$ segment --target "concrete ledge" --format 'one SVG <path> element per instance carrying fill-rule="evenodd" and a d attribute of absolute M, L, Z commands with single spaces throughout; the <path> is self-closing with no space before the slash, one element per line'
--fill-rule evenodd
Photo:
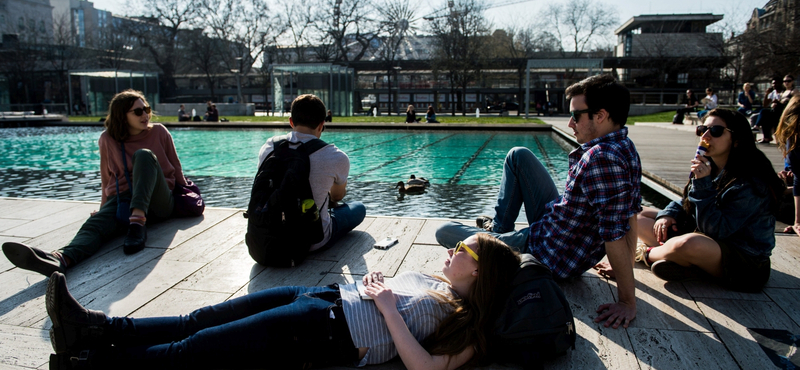
<path fill-rule="evenodd" d="M 523 124 L 499 124 L 467 123 L 451 124 L 405 123 L 365 122 L 361 123 L 345 122 L 328 122 L 325 127 L 334 128 L 361 129 L 383 129 L 402 130 L 406 129 L 423 130 L 467 130 L 490 131 L 548 131 L 553 127 L 548 124 L 527 123 Z M 167 122 L 162 124 L 167 127 L 231 128 L 290 128 L 289 122 L 277 121 L 275 122 Z M 102 126 L 103 122 L 76 122 L 58 122 L 49 125 L 56 126 Z"/>

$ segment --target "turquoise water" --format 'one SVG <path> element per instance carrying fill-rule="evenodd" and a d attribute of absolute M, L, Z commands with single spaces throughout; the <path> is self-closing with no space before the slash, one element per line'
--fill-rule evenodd
<path fill-rule="evenodd" d="M 405 131 L 343 130 L 328 129 L 322 136 L 323 140 L 335 144 L 350 156 L 351 166 L 346 201 L 352 199 L 364 201 L 370 215 L 470 218 L 491 211 L 499 187 L 505 155 L 511 147 L 522 146 L 531 149 L 550 171 L 552 177 L 559 188 L 563 188 L 568 166 L 567 153 L 571 148 L 550 133 Z M 99 155 L 96 142 L 103 129 L 94 127 L 50 127 L 46 128 L 13 128 L 0 130 L 0 196 L 5 196 L 91 200 L 99 200 Z M 246 207 L 256 166 L 259 149 L 269 137 L 288 132 L 282 129 L 220 129 L 176 128 L 171 130 L 186 176 L 198 183 L 209 206 Z M 397 182 L 406 180 L 412 174 L 429 179 L 432 185 L 424 195 L 401 195 L 393 187 Z"/>

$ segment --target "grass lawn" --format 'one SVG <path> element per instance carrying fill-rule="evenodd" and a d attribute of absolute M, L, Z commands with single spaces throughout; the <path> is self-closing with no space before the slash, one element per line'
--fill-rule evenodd
<path fill-rule="evenodd" d="M 650 114 L 645 115 L 633 116 L 628 117 L 627 123 L 630 124 L 637 122 L 672 122 L 673 116 L 675 115 L 675 111 L 665 111 L 667 112 L 662 112 Z"/>
<path fill-rule="evenodd" d="M 544 124 L 544 122 L 536 118 L 526 119 L 522 116 L 518 117 L 514 116 L 505 117 L 493 116 L 486 116 L 479 118 L 472 116 L 461 116 L 437 115 L 437 119 L 442 123 L 474 123 L 497 124 L 520 124 L 527 123 Z M 402 123 L 405 119 L 405 115 L 383 116 L 376 117 L 364 116 L 342 117 L 333 117 L 334 122 L 359 122 L 372 123 L 376 122 L 387 123 Z M 225 118 L 232 122 L 288 122 L 288 117 L 272 116 L 226 116 Z M 99 122 L 100 116 L 89 117 L 85 116 L 70 116 L 68 121 L 75 122 Z M 177 116 L 157 116 L 153 118 L 153 122 L 178 122 Z"/>

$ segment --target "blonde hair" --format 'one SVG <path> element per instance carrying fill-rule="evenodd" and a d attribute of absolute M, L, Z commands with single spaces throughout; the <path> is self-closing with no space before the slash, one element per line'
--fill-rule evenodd
<path fill-rule="evenodd" d="M 783 154 L 784 158 L 793 150 L 797 147 L 798 143 L 798 119 L 800 116 L 800 96 L 793 96 L 782 113 L 775 135 L 779 147 Z"/>

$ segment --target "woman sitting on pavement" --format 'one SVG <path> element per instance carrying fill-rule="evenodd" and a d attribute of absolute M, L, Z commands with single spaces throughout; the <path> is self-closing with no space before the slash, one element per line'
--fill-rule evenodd
<path fill-rule="evenodd" d="M 442 271 L 447 280 L 415 272 L 404 272 L 385 282 L 380 272 L 369 273 L 358 283 L 320 287 L 281 287 L 256 292 L 215 305 L 199 309 L 186 316 L 148 318 L 108 317 L 103 312 L 86 310 L 69 294 L 64 275 L 54 272 L 47 287 L 46 306 L 52 322 L 51 336 L 56 355 L 51 355 L 50 369 L 68 369 L 75 365 L 100 369 L 130 369 L 301 368 L 355 364 L 359 366 L 386 362 L 398 355 L 408 369 L 456 369 L 466 364 L 470 366 L 484 362 L 487 351 L 487 334 L 493 330 L 496 319 L 504 308 L 504 297 L 520 262 L 518 254 L 500 241 L 485 234 L 478 234 L 458 243 L 455 249 L 450 249 Z M 370 300 L 361 299 L 357 284 L 363 284 Z"/>
<path fill-rule="evenodd" d="M 749 83 L 744 83 L 743 87 L 743 91 L 739 93 L 737 100 L 739 108 L 736 108 L 738 112 L 748 117 L 753 113 L 753 105 L 756 98 L 755 93 L 752 89 L 752 85 Z"/>
<path fill-rule="evenodd" d="M 413 105 L 409 105 L 406 112 L 406 117 L 407 115 L 405 122 L 408 123 L 416 123 L 420 120 L 416 118 L 416 114 L 415 109 Z"/>
<path fill-rule="evenodd" d="M 787 227 L 783 232 L 793 232 L 800 235 L 800 214 L 797 213 L 800 208 L 800 178 L 793 175 L 800 172 L 800 127 L 798 127 L 798 120 L 800 120 L 800 96 L 795 96 L 789 102 L 783 112 L 775 134 L 775 137 L 786 161 L 786 168 L 778 175 L 784 178 L 792 179 L 793 184 L 792 189 L 794 200 L 794 207 L 795 213 L 793 225 Z"/>
<path fill-rule="evenodd" d="M 672 201 L 662 212 L 648 206 L 638 215 L 639 239 L 644 243 L 637 246 L 636 261 L 644 262 L 656 276 L 668 281 L 679 281 L 710 276 L 728 289 L 749 292 L 759 292 L 770 276 L 770 254 L 774 246 L 775 212 L 784 187 L 766 156 L 755 146 L 747 119 L 737 112 L 723 109 L 716 109 L 709 112 L 702 125 L 697 127 L 697 135 L 709 145 L 705 156 L 696 155 L 691 162 L 691 178 L 684 190 L 682 202 Z"/>
<path fill-rule="evenodd" d="M 440 122 L 436 120 L 436 114 L 434 110 L 433 106 L 429 106 L 426 113 L 426 122 L 429 123 L 438 123 Z"/>
<path fill-rule="evenodd" d="M 171 135 L 163 125 L 150 122 L 151 110 L 142 92 L 127 90 L 115 95 L 110 102 L 108 115 L 104 124 L 106 129 L 98 140 L 100 159 L 101 189 L 102 193 L 100 209 L 92 214 L 67 246 L 55 252 L 47 252 L 15 242 L 3 243 L 3 253 L 17 267 L 50 276 L 54 271 L 64 272 L 67 268 L 88 258 L 100 249 L 103 243 L 127 230 L 122 249 L 127 255 L 143 250 L 147 237 L 145 222 L 170 218 L 174 205 L 172 190 L 176 184 L 186 185 L 181 166 Z M 128 202 L 129 207 L 118 207 L 120 200 Z"/>

